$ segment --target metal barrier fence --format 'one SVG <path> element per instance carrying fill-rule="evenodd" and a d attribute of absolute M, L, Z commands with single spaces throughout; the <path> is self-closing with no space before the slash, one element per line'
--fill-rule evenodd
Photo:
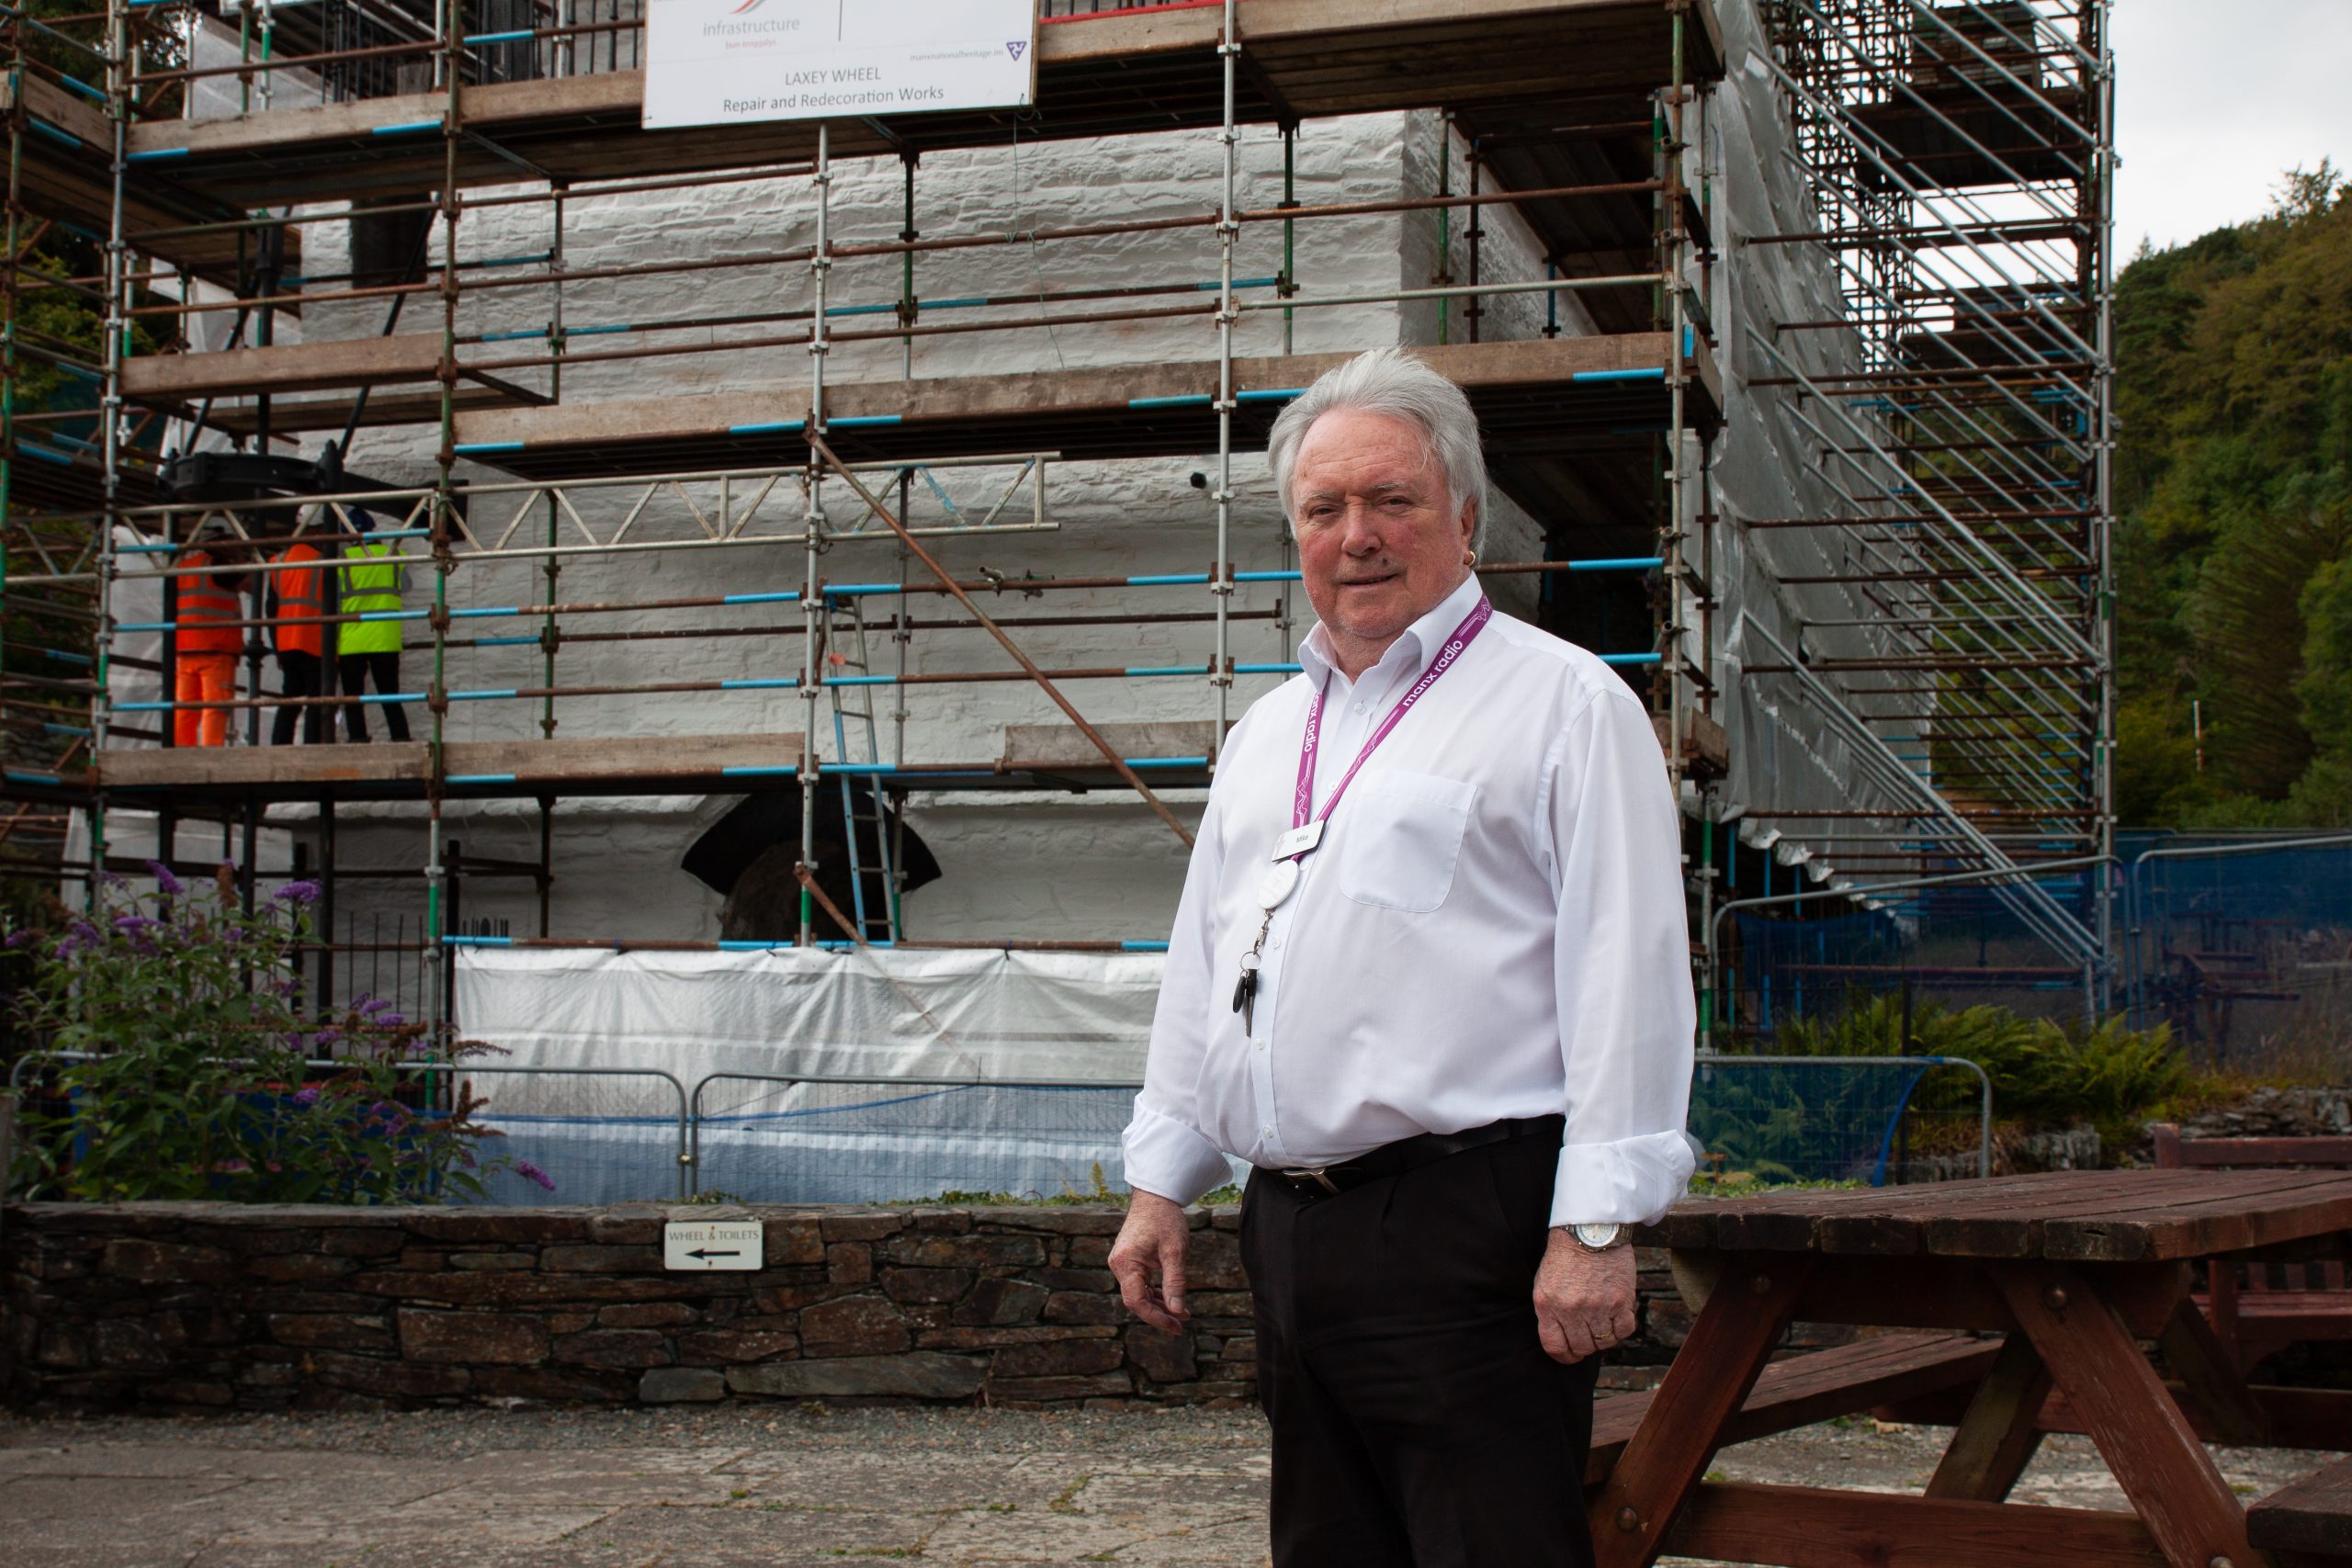
<path fill-rule="evenodd" d="M 601 1068 L 424 1061 L 394 1064 L 395 1070 L 446 1080 L 435 1099 L 444 1106 L 459 1088 L 480 1095 L 487 1080 L 512 1078 L 567 1083 L 571 1093 L 522 1094 L 523 1105 L 502 1104 L 493 1094 L 474 1116 L 497 1140 L 485 1154 L 510 1158 L 513 1168 L 490 1173 L 482 1203 L 519 1205 L 548 1202 L 599 1204 L 673 1196 L 689 1199 L 687 1091 L 675 1076 L 659 1068 Z M 43 1051 L 20 1055 L 10 1070 L 7 1094 L 17 1105 L 40 1096 L 27 1073 L 39 1065 L 63 1066 L 94 1059 L 87 1052 Z M 351 1062 L 312 1058 L 302 1065 L 318 1074 L 348 1070 Z M 0 1167 L 0 1184 L 14 1192 L 14 1162 Z M 633 1080 L 650 1092 L 624 1096 L 618 1080 Z M 550 1186 L 526 1175 L 525 1167 L 539 1171 Z"/>
<path fill-rule="evenodd" d="M 689 1160 L 696 1190 L 755 1201 L 866 1201 L 933 1197 L 948 1192 L 1007 1192 L 1035 1197 L 1090 1194 L 1118 1179 L 1122 1136 L 1140 1084 L 1132 1082 L 846 1077 L 721 1073 L 699 1080 L 691 1098 Z"/>
<path fill-rule="evenodd" d="M 2070 1024 L 2122 1011 L 2137 1029 L 2164 1023 L 2199 1060 L 2260 1072 L 2281 1054 L 2340 1052 L 2352 1043 L 2352 833 L 2252 836 L 2139 832 L 2119 835 L 2116 854 L 2056 863 L 2035 873 L 2043 892 L 2089 919 L 2104 888 L 2116 918 L 2105 966 L 2052 949 L 1977 873 L 1846 887 L 1757 892 L 1741 886 L 1713 914 L 1702 1002 L 1713 1025 L 1767 1041 L 1788 1021 L 1836 1019 L 1856 1002 L 1901 991 L 1950 1010 L 1984 1004 Z"/>
<path fill-rule="evenodd" d="M 472 1119 L 500 1135 L 487 1154 L 512 1156 L 516 1168 L 492 1174 L 484 1201 L 503 1204 L 596 1204 L 675 1198 L 772 1202 L 893 1202 L 978 1192 L 1049 1198 L 1125 1190 L 1120 1142 L 1139 1084 L 1130 1081 L 842 1077 L 722 1072 L 705 1076 L 690 1089 L 663 1069 L 420 1062 L 401 1068 L 444 1081 L 441 1104 L 460 1089 L 486 1100 Z M 1993 1086 L 1976 1063 L 1939 1056 L 1807 1057 L 1702 1054 L 1694 1077 L 1688 1126 L 1704 1151 L 1704 1169 L 1762 1179 L 1901 1181 L 1929 1168 L 1990 1174 Z M 51 1052 L 24 1055 L 10 1073 L 9 1091 L 39 1093 L 27 1076 L 35 1066 L 90 1059 L 83 1053 Z M 1939 1069 L 1976 1078 L 1922 1094 Z M 311 1069 L 329 1073 L 350 1064 L 319 1060 Z"/>

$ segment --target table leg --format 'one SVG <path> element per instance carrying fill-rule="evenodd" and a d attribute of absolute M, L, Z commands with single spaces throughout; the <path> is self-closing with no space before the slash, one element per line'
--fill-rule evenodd
<path fill-rule="evenodd" d="M 2014 1332 L 2006 1338 L 1995 1363 L 1974 1393 L 1925 1494 L 1929 1497 L 1985 1502 L 2004 1501 L 2040 1446 L 2042 1434 L 2037 1421 L 2052 1385 L 2051 1375 L 2028 1336 Z"/>
<path fill-rule="evenodd" d="M 2190 1299 L 2180 1300 L 2159 1342 L 2167 1363 L 2180 1377 L 2188 1394 L 2211 1420 L 2221 1441 L 2240 1446 L 2267 1446 L 2269 1439 L 2267 1416 L 2252 1395 L 2240 1364 Z"/>
<path fill-rule="evenodd" d="M 2088 1275 L 2057 1263 L 1997 1264 L 1989 1270 L 2008 1305 L 2173 1568 L 2254 1568 L 2260 1562 L 2247 1540 L 2245 1512 L 2121 1320 Z"/>
<path fill-rule="evenodd" d="M 1668 1527 L 1716 1452 L 1724 1425 L 1741 1407 L 1790 1321 L 1794 1306 L 1815 1265 L 1810 1254 L 1733 1257 L 1725 1264 L 1633 1438 L 1590 1506 L 1597 1568 L 1642 1568 L 1655 1558 Z"/>

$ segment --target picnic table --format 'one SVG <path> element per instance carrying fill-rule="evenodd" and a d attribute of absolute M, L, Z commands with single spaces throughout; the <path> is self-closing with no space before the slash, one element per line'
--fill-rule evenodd
<path fill-rule="evenodd" d="M 1591 1519 L 1600 1568 L 1640 1568 L 1662 1552 L 1802 1568 L 1919 1563 L 2007 1568 L 2018 1562 L 2256 1568 L 2245 1511 L 2199 1439 L 2329 1450 L 2352 1445 L 2352 1392 L 2252 1389 L 2189 1299 L 2196 1258 L 2342 1257 L 2352 1230 L 2352 1174 L 2220 1169 L 2055 1173 L 1883 1190 L 1791 1192 L 1681 1203 L 1637 1239 L 1670 1249 L 1683 1292 L 1702 1302 L 1688 1338 L 1591 1498 Z M 1955 1433 L 1924 1495 L 1702 1481 L 1717 1449 L 1757 1429 L 1750 1394 L 1792 1320 L 1898 1329 L 2000 1332 L 1975 1363 L 1956 1360 L 1952 1339 L 1906 1336 L 1940 1367 L 1966 1374 L 1950 1406 Z M 2086 1432 L 2136 1512 L 2026 1506 L 2006 1500 L 2046 1430 Z M 1888 1368 L 1854 1379 L 1849 1411 L 1883 1404 Z M 1808 1389 L 1813 1418 L 1836 1412 L 1835 1390 Z M 2142 1349 L 2143 1339 L 2160 1342 L 2170 1383 Z"/>

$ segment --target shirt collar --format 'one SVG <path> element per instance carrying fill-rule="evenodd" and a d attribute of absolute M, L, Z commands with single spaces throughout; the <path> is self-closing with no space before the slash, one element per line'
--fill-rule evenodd
<path fill-rule="evenodd" d="M 1453 628 L 1467 617 L 1484 592 L 1474 570 L 1440 604 L 1412 623 L 1364 674 L 1369 675 L 1385 667 L 1393 669 L 1401 657 L 1410 660 L 1412 670 L 1422 670 Z M 1306 677 L 1318 687 L 1336 677 L 1344 683 L 1348 679 L 1339 671 L 1326 627 L 1318 621 L 1300 642 L 1297 656 Z"/>

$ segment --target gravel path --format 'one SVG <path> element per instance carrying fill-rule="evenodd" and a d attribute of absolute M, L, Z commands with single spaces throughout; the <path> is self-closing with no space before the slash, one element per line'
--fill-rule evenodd
<path fill-rule="evenodd" d="M 863 1559 L 910 1559 L 963 1565 L 1105 1562 L 1189 1568 L 1256 1568 L 1264 1562 L 1265 1429 L 1255 1413 L 1033 1414 L 968 1409 L 829 1411 L 819 1407 L 747 1406 L 692 1411 L 440 1411 L 409 1414 L 63 1421 L 0 1417 L 0 1507 L 10 1568 L 807 1568 Z M 1724 1452 L 1717 1477 L 1840 1486 L 1916 1489 L 1931 1471 L 1945 1433 L 1859 1422 L 1827 1424 Z M 2021 1499 L 2120 1508 L 2122 1498 L 2084 1440 L 2062 1437 L 2047 1443 L 2018 1492 Z M 2318 1466 L 2324 1456 L 2220 1450 L 2222 1471 L 2243 1494 L 2259 1495 Z"/>

